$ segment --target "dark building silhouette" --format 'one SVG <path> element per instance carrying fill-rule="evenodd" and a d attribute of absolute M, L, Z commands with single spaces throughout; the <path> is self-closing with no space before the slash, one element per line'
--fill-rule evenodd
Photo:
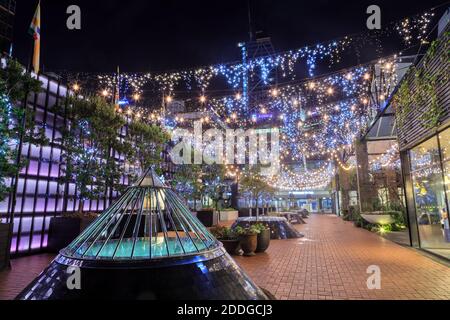
<path fill-rule="evenodd" d="M 1 53 L 5 53 L 9 52 L 11 46 L 13 35 L 13 29 L 15 13 L 16 5 L 16 0 L 0 0 L 0 47 Z"/>

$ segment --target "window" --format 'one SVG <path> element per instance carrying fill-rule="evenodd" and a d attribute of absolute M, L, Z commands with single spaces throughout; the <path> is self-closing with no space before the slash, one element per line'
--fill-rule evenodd
<path fill-rule="evenodd" d="M 441 164 L 441 156 L 437 136 L 418 146 L 410 151 L 412 179 L 414 190 L 416 213 L 418 221 L 419 235 L 422 248 L 427 249 L 436 253 L 447 256 L 450 252 L 450 241 L 446 238 L 446 234 L 443 221 L 448 211 L 444 186 L 443 174 Z"/>

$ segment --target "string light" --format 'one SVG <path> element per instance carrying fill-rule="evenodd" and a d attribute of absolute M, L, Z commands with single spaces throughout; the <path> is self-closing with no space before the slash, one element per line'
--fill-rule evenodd
<path fill-rule="evenodd" d="M 353 166 L 342 163 L 336 152 L 351 151 L 351 145 L 356 135 L 367 127 L 369 116 L 380 108 L 376 101 L 369 100 L 368 93 L 372 86 L 379 88 L 378 97 L 384 101 L 389 94 L 395 81 L 396 66 L 395 59 L 385 59 L 379 62 L 381 66 L 381 74 L 376 74 L 375 63 L 360 67 L 345 70 L 332 75 L 313 79 L 318 62 L 329 58 L 330 65 L 337 61 L 344 49 L 358 39 L 347 37 L 341 40 L 310 46 L 280 54 L 249 59 L 246 63 L 224 64 L 182 71 L 159 74 L 142 73 L 138 74 L 98 75 L 99 84 L 104 86 L 106 91 L 121 87 L 121 96 L 133 97 L 135 101 L 139 100 L 144 86 L 152 84 L 166 96 L 166 102 L 171 103 L 175 88 L 183 83 L 190 90 L 204 93 L 197 99 L 202 104 L 198 109 L 202 112 L 213 112 L 217 115 L 217 122 L 231 123 L 244 128 L 251 127 L 261 119 L 280 119 L 281 145 L 287 150 L 283 157 L 295 160 L 309 159 L 316 156 L 332 158 L 344 169 L 350 170 Z M 243 86 L 243 78 L 248 77 L 259 77 L 265 85 L 272 86 L 270 91 L 264 90 L 259 94 L 267 100 L 253 106 L 249 105 L 249 98 L 238 92 Z M 293 77 L 298 62 L 302 59 L 306 61 L 308 71 L 310 78 L 274 88 L 271 75 L 272 70 L 281 70 L 284 77 Z M 235 93 L 225 97 L 212 97 L 206 98 L 205 93 L 214 77 L 224 77 Z M 127 112 L 129 116 L 142 114 L 149 110 L 128 106 Z M 250 117 L 242 117 L 248 107 L 261 112 Z M 161 109 L 161 115 L 150 114 L 149 119 L 167 122 Z M 176 121 L 181 123 L 191 121 L 178 116 Z M 429 16 L 420 26 L 421 30 L 425 29 Z M 210 117 L 202 117 L 201 122 L 210 123 Z M 412 30 L 416 27 L 410 22 L 406 28 Z M 74 91 L 80 90 L 79 85 L 74 84 Z M 213 121 L 212 126 L 218 125 Z"/>

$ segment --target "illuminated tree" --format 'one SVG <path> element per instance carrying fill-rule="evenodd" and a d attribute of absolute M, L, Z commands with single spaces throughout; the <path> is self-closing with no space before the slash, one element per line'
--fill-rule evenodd
<path fill-rule="evenodd" d="M 22 143 L 31 143 L 39 145 L 45 144 L 46 141 L 43 127 L 35 127 L 31 110 L 25 111 L 22 106 L 28 94 L 33 93 L 38 93 L 41 89 L 41 83 L 31 77 L 17 61 L 13 60 L 8 60 L 5 66 L 0 69 L 0 201 L 4 200 L 10 191 L 10 185 L 7 184 L 7 180 L 15 177 L 18 173 L 26 164 L 26 160 L 18 156 L 18 146 L 22 138 Z"/>

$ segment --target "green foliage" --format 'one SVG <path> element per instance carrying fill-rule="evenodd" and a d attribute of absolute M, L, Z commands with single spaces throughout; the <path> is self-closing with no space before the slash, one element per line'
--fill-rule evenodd
<path fill-rule="evenodd" d="M 448 66 L 450 55 L 450 36 L 447 31 L 442 38 L 433 42 L 425 56 L 421 68 L 412 67 L 409 74 L 414 76 L 407 76 L 405 81 L 401 85 L 394 99 L 394 106 L 396 110 L 397 120 L 399 127 L 403 126 L 408 116 L 412 111 L 413 106 L 427 105 L 429 107 L 422 113 L 420 118 L 424 127 L 430 129 L 436 128 L 440 123 L 445 111 L 444 106 L 439 102 L 438 90 L 439 86 L 449 82 L 450 72 Z M 439 63 L 444 67 L 436 69 L 431 68 L 430 65 L 436 58 L 438 52 L 441 45 L 444 47 L 440 49 L 443 52 L 439 59 Z M 416 91 L 412 94 L 412 88 Z"/>
<path fill-rule="evenodd" d="M 231 228 L 219 226 L 213 229 L 212 230 L 212 234 L 219 240 L 237 240 L 238 236 L 235 231 L 231 229 Z"/>
<path fill-rule="evenodd" d="M 240 181 L 240 186 L 243 191 L 251 194 L 253 200 L 257 200 L 265 194 L 273 194 L 275 191 L 275 189 L 268 185 L 260 174 L 256 167 L 254 167 L 245 171 Z"/>
<path fill-rule="evenodd" d="M 114 106 L 101 97 L 94 96 L 86 98 L 70 97 L 65 108 L 58 106 L 54 111 L 66 116 L 69 122 L 62 130 L 62 138 L 58 140 L 62 146 L 62 155 L 65 165 L 63 169 L 64 175 L 59 181 L 64 184 L 73 183 L 77 186 L 78 196 L 81 201 L 80 212 L 84 201 L 95 199 L 108 190 L 115 190 L 121 192 L 126 187 L 121 184 L 121 179 L 126 172 L 124 166 L 116 160 L 116 156 L 120 154 L 132 165 L 143 171 L 150 166 L 160 163 L 162 160 L 160 156 L 164 143 L 168 140 L 168 136 L 158 127 L 136 120 L 128 124 L 128 133 L 123 139 L 119 139 L 120 131 L 127 123 L 123 116 L 117 113 Z"/>
<path fill-rule="evenodd" d="M 129 144 L 133 146 L 128 162 L 136 164 L 142 172 L 151 166 L 156 166 L 156 170 L 158 174 L 161 174 L 157 165 L 161 163 L 161 155 L 164 145 L 170 138 L 168 134 L 155 125 L 151 125 L 139 120 L 135 120 L 129 124 L 127 139 Z"/>
<path fill-rule="evenodd" d="M 43 145 L 47 143 L 45 136 L 44 128 L 35 127 L 33 119 L 33 113 L 28 109 L 26 113 L 22 107 L 24 101 L 29 93 L 39 93 L 41 89 L 41 82 L 33 79 L 17 61 L 13 60 L 8 60 L 5 68 L 0 68 L 0 201 L 4 200 L 7 195 L 10 191 L 9 185 L 6 184 L 6 179 L 14 177 L 27 163 L 22 157 L 17 163 L 18 154 L 17 145 L 22 136 L 24 143 L 31 143 L 39 145 Z"/>
<path fill-rule="evenodd" d="M 259 230 L 259 233 L 269 230 L 269 228 L 265 226 L 265 225 L 261 223 L 256 223 L 258 224 L 254 224 L 255 229 Z"/>
<path fill-rule="evenodd" d="M 373 225 L 371 231 L 379 234 L 382 235 L 389 233 L 393 231 L 393 229 L 391 225 L 382 225 L 384 226 L 379 225 L 375 225 L 374 227 Z"/>
<path fill-rule="evenodd" d="M 225 173 L 225 166 L 216 164 L 210 165 L 202 164 L 204 165 L 192 165 L 178 165 L 172 184 L 177 191 L 187 199 L 195 201 L 202 199 L 206 195 L 214 202 L 214 207 L 210 209 L 218 209 L 218 204 L 222 196 L 225 184 L 224 185 Z"/>
<path fill-rule="evenodd" d="M 212 164 L 214 165 L 202 165 L 202 181 L 204 186 L 203 193 L 207 196 L 213 201 L 215 209 L 218 210 L 219 202 L 222 198 L 225 186 L 224 182 L 225 176 L 225 165 Z"/>
<path fill-rule="evenodd" d="M 261 233 L 260 229 L 254 225 L 252 225 L 252 226 L 248 228 L 244 228 L 240 226 L 236 227 L 234 230 L 238 236 L 246 236 L 257 235 Z"/>
<path fill-rule="evenodd" d="M 119 184 L 122 172 L 119 166 L 111 155 L 112 150 L 126 154 L 130 152 L 131 147 L 117 139 L 119 129 L 125 125 L 125 121 L 115 112 L 114 107 L 99 97 L 90 97 L 86 99 L 80 99 L 76 97 L 68 98 L 65 113 L 70 122 L 62 130 L 62 138 L 57 140 L 62 144 L 62 157 L 65 164 L 63 171 L 64 175 L 58 181 L 65 184 L 74 183 L 77 188 L 78 196 L 81 201 L 80 210 L 81 212 L 85 200 L 98 198 L 108 188 Z"/>
<path fill-rule="evenodd" d="M 181 165 L 178 166 L 172 182 L 173 187 L 186 199 L 193 200 L 195 202 L 201 198 L 203 189 L 202 176 L 202 171 L 200 165 Z"/>

